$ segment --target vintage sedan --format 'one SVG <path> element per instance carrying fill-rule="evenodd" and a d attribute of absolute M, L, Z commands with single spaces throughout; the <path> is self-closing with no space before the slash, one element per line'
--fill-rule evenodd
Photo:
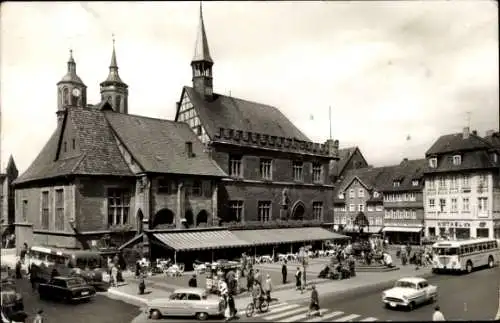
<path fill-rule="evenodd" d="M 175 290 L 170 296 L 169 298 L 151 300 L 147 305 L 145 309 L 145 312 L 148 317 L 154 319 L 159 319 L 164 316 L 194 316 L 200 320 L 205 320 L 210 316 L 222 316 L 225 308 L 225 302 L 220 298 L 214 295 L 208 295 L 204 288 L 184 288 Z"/>
<path fill-rule="evenodd" d="M 69 301 L 88 300 L 94 296 L 95 296 L 96 292 L 95 288 L 88 284 L 83 278 L 76 276 L 67 277 L 60 276 L 52 278 L 48 283 L 39 284 L 38 290 L 40 299 L 53 299 L 65 301 Z"/>
<path fill-rule="evenodd" d="M 389 308 L 404 307 L 409 310 L 413 310 L 418 305 L 425 303 L 431 303 L 437 300 L 438 293 L 437 292 L 437 287 L 428 283 L 427 280 L 419 277 L 409 277 L 397 280 L 393 288 L 386 290 L 382 293 L 382 302 Z"/>

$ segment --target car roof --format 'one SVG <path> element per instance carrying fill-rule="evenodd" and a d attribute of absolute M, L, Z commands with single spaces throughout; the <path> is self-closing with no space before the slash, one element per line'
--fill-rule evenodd
<path fill-rule="evenodd" d="M 205 289 L 201 288 L 196 288 L 192 287 L 194 288 L 183 288 L 174 290 L 174 293 L 189 293 L 202 294 L 206 292 Z"/>
<path fill-rule="evenodd" d="M 419 277 L 406 277 L 398 279 L 398 281 L 405 281 L 417 284 L 418 283 L 422 282 L 426 282 L 427 280 L 423 278 Z"/>
<path fill-rule="evenodd" d="M 53 279 L 66 280 L 74 279 L 77 278 L 81 278 L 78 276 L 57 276 L 53 277 Z"/>

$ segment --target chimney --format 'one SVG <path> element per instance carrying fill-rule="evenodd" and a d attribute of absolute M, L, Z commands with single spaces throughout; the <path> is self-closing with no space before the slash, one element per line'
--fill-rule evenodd
<path fill-rule="evenodd" d="M 469 127 L 464 127 L 463 132 L 463 139 L 468 139 L 469 137 L 470 132 Z"/>
<path fill-rule="evenodd" d="M 477 136 L 477 130 L 474 130 L 473 129 L 472 134 Z"/>
<path fill-rule="evenodd" d="M 192 146 L 192 142 L 189 141 L 185 143 L 185 151 L 187 155 L 189 158 L 194 157 Z"/>
<path fill-rule="evenodd" d="M 404 158 L 401 163 L 400 165 L 404 165 L 408 163 L 408 158 Z"/>
<path fill-rule="evenodd" d="M 489 130 L 487 131 L 486 132 L 486 136 L 488 137 L 489 136 L 493 136 L 493 135 L 495 132 L 495 130 Z"/>

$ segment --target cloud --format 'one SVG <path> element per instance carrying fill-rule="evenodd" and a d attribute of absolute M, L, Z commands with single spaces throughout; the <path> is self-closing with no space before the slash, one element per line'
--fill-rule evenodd
<path fill-rule="evenodd" d="M 214 60 L 214 83 L 217 92 L 277 106 L 313 140 L 323 142 L 329 135 L 328 106 L 332 107 L 332 133 L 342 146 L 359 145 L 369 162 L 376 165 L 398 163 L 403 156 L 420 158 L 439 135 L 459 131 L 467 123 L 466 112 L 471 110 L 471 126 L 481 132 L 498 127 L 498 26 L 497 7 L 493 1 L 407 1 L 329 2 L 207 2 L 202 5 L 211 53 Z M 111 50 L 111 33 L 115 34 L 120 75 L 130 88 L 129 113 L 173 119 L 181 87 L 191 83 L 190 60 L 193 54 L 199 7 L 198 2 L 156 2 L 152 3 L 74 2 L 8 2 L 1 6 L 1 47 L 2 165 L 6 164 L 8 154 L 12 153 L 21 171 L 25 170 L 41 149 L 55 127 L 56 84 L 65 73 L 69 47 L 73 48 L 79 75 L 87 85 L 89 103 L 100 101 L 99 84 L 107 76 Z M 409 133 L 411 141 L 404 140 Z M 19 143 L 30 142 L 29 146 Z"/>

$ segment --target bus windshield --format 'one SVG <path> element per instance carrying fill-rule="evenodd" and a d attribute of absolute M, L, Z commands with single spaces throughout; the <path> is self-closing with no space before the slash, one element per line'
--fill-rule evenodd
<path fill-rule="evenodd" d="M 443 256 L 447 256 L 458 255 L 458 248 L 437 247 L 435 247 L 434 250 L 433 250 L 436 255 Z"/>
<path fill-rule="evenodd" d="M 102 267 L 101 258 L 100 256 L 92 257 L 87 256 L 85 257 L 76 256 L 76 267 L 82 269 L 82 270 L 89 269 L 95 269 L 100 268 Z"/>

